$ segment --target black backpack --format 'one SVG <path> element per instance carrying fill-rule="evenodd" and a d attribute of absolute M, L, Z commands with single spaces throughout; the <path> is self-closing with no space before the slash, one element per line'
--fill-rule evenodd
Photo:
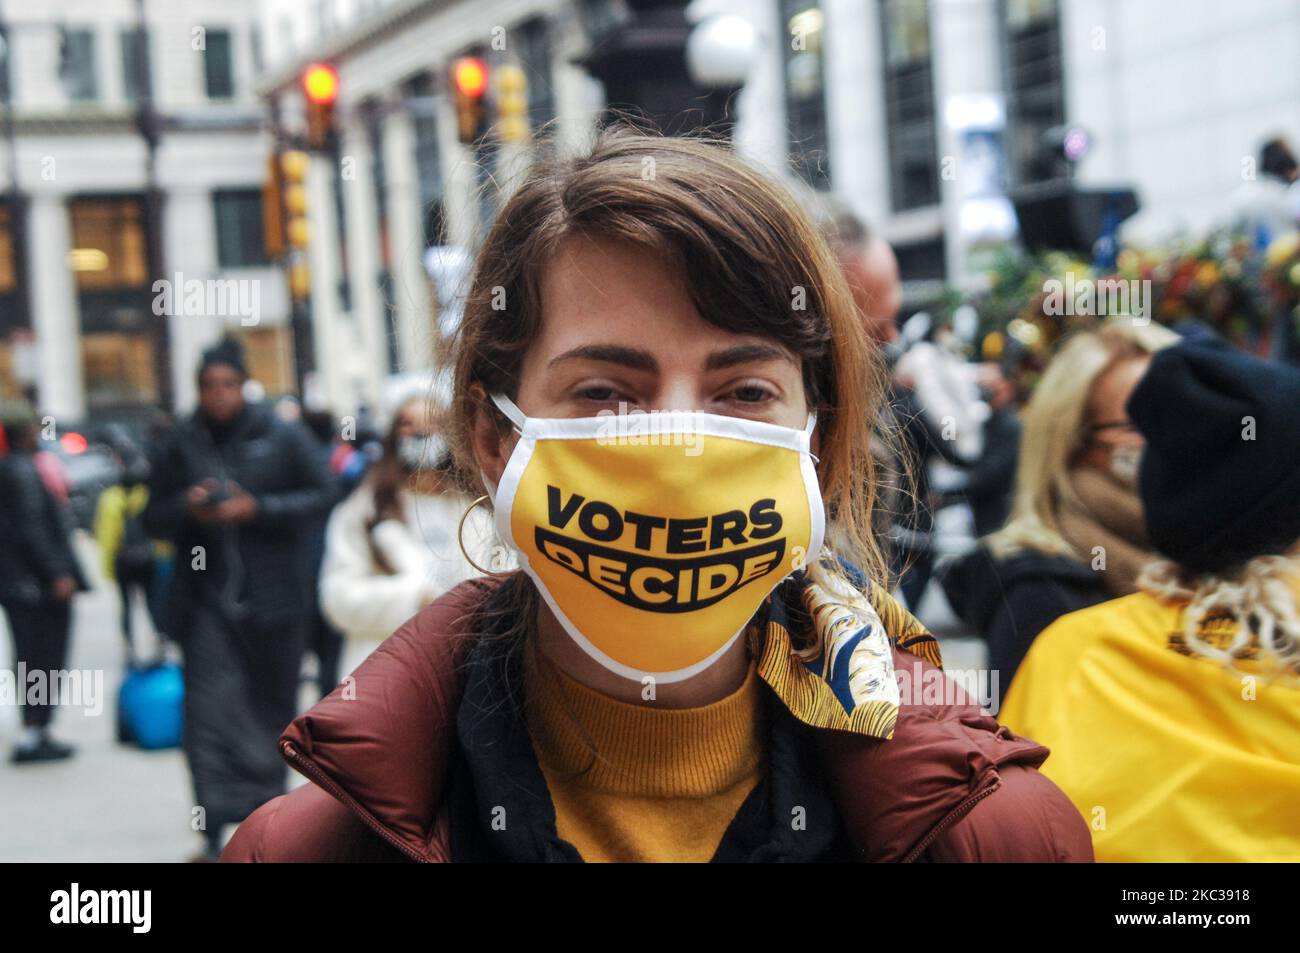
<path fill-rule="evenodd" d="M 119 577 L 138 576 L 150 568 L 154 562 L 153 542 L 146 531 L 140 514 L 126 516 L 122 542 L 115 559 L 115 567 Z"/>

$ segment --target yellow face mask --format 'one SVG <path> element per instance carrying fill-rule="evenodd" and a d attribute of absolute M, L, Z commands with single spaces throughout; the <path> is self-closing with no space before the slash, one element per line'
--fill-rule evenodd
<path fill-rule="evenodd" d="M 494 401 L 521 433 L 494 497 L 498 533 L 520 553 L 521 563 L 570 637 L 603 666 L 627 678 L 674 682 L 704 671 L 732 645 L 768 594 L 788 575 L 815 559 L 824 538 L 824 512 L 809 444 L 815 417 L 801 430 L 732 417 L 692 412 L 638 412 L 573 419 L 527 418 L 508 397 L 493 395 Z"/>

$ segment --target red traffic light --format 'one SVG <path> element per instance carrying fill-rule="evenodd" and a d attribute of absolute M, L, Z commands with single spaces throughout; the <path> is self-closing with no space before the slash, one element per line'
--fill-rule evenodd
<path fill-rule="evenodd" d="M 456 59 L 452 69 L 452 78 L 457 92 L 464 96 L 474 99 L 481 98 L 486 91 L 488 83 L 488 70 L 486 64 L 481 58 L 469 56 Z"/>
<path fill-rule="evenodd" d="M 302 85 L 307 98 L 313 103 L 324 105 L 332 104 L 337 98 L 339 90 L 339 79 L 337 71 L 330 65 L 318 63 L 309 66 L 303 74 Z"/>

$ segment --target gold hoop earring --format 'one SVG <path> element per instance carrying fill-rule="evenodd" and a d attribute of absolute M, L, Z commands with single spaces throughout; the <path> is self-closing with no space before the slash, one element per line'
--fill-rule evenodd
<path fill-rule="evenodd" d="M 489 500 L 490 496 L 485 494 L 474 500 L 462 515 L 458 526 L 457 541 L 464 558 L 474 569 L 486 576 L 492 577 L 509 575 L 512 570 L 493 571 L 483 568 L 470 556 L 463 543 L 463 531 L 465 523 L 470 513 L 479 505 Z"/>

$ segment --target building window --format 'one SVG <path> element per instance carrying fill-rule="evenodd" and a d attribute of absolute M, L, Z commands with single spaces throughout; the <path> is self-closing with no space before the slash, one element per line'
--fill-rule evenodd
<path fill-rule="evenodd" d="M 61 29 L 59 56 L 59 76 L 69 99 L 76 102 L 95 101 L 98 97 L 97 68 L 95 53 L 94 34 L 90 29 L 65 28 Z"/>
<path fill-rule="evenodd" d="M 336 26 L 334 0 L 315 0 L 313 17 L 315 21 L 318 37 L 323 38 L 330 36 L 335 30 Z"/>
<path fill-rule="evenodd" d="M 78 291 L 82 293 L 145 289 L 149 286 L 146 229 L 142 199 L 133 197 L 90 197 L 73 199 L 70 204 L 73 247 L 69 252 L 69 264 L 75 275 Z"/>
<path fill-rule="evenodd" d="M 936 204 L 940 199 L 939 189 L 936 122 L 927 0 L 883 0 L 880 7 L 884 62 L 884 82 L 892 208 L 899 211 Z"/>
<path fill-rule="evenodd" d="M 444 198 L 441 156 L 435 107 L 435 80 L 433 74 L 427 72 L 414 77 L 405 87 L 412 119 L 416 168 L 419 186 L 418 193 L 425 246 L 434 246 L 446 243 L 444 216 Z"/>
<path fill-rule="evenodd" d="M 10 64 L 12 53 L 11 37 L 8 28 L 0 27 L 0 44 L 4 44 L 0 49 L 0 99 L 7 103 L 13 96 L 13 89 L 11 85 L 12 72 Z"/>
<path fill-rule="evenodd" d="M 1029 184 L 1056 178 L 1060 171 L 1043 142 L 1044 132 L 1065 122 L 1059 11 L 1056 0 L 1003 0 L 1004 43 L 1011 169 L 1015 184 Z"/>
<path fill-rule="evenodd" d="M 294 22 L 292 18 L 286 16 L 279 19 L 278 30 L 280 42 L 282 48 L 279 52 L 279 58 L 286 59 L 293 55 L 296 50 L 297 46 L 294 30 Z"/>
<path fill-rule="evenodd" d="M 788 155 L 795 172 L 815 187 L 828 188 L 830 179 L 827 119 L 825 93 L 825 68 L 823 51 L 824 15 L 816 0 L 782 0 L 780 8 L 784 29 L 783 53 L 785 102 L 788 134 Z"/>
<path fill-rule="evenodd" d="M 134 103 L 139 102 L 142 77 L 147 84 L 150 96 L 152 96 L 152 77 L 149 47 L 147 41 L 147 33 L 143 34 L 138 28 L 126 29 L 120 33 L 124 89 L 126 101 Z"/>
<path fill-rule="evenodd" d="M 914 292 L 918 288 L 927 288 L 942 291 L 948 275 L 945 245 L 942 236 L 908 243 L 895 243 L 893 247 L 899 266 L 899 271 L 906 290 Z"/>
<path fill-rule="evenodd" d="M 517 28 L 516 46 L 520 59 L 520 64 L 526 75 L 529 117 L 533 130 L 541 128 L 554 119 L 556 115 L 552 77 L 552 54 L 550 30 L 547 20 L 541 17 L 534 17 Z"/>
<path fill-rule="evenodd" d="M 290 329 L 286 326 L 232 329 L 232 335 L 242 344 L 250 378 L 262 384 L 268 395 L 295 393 L 293 342 Z"/>
<path fill-rule="evenodd" d="M 261 192 L 256 189 L 233 189 L 214 192 L 213 197 L 219 268 L 262 267 L 269 263 L 264 244 Z"/>
<path fill-rule="evenodd" d="M 206 34 L 204 62 L 206 92 L 208 99 L 228 99 L 234 96 L 234 83 L 232 38 L 229 30 L 221 29 L 209 29 Z"/>
<path fill-rule="evenodd" d="M 148 240 L 142 196 L 96 196 L 73 198 L 69 204 L 72 244 L 67 261 L 75 276 L 81 329 L 81 354 L 87 404 L 90 411 L 156 404 L 159 398 L 156 362 L 159 344 L 157 316 L 153 314 L 147 252 Z"/>
<path fill-rule="evenodd" d="M 16 274 L 16 259 L 12 229 L 12 221 L 8 202 L 4 201 L 0 203 L 0 340 L 7 339 L 12 330 L 19 327 Z"/>

